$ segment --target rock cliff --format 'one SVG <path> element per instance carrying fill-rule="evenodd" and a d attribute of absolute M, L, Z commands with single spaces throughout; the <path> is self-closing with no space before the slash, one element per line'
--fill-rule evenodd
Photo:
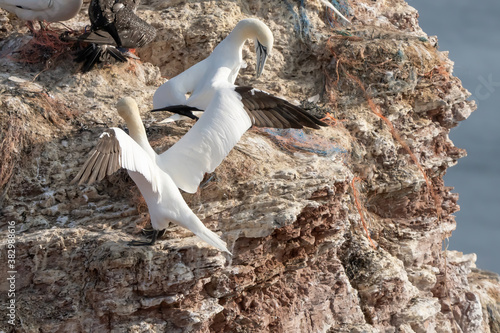
<path fill-rule="evenodd" d="M 453 64 L 437 46 L 437 37 L 429 37 L 418 27 L 418 13 L 402 0 L 340 2 L 339 9 L 352 20 L 351 26 L 343 23 L 317 1 L 174 1 L 144 0 L 138 14 L 159 29 L 156 40 L 137 52 L 142 60 L 102 67 L 82 75 L 66 49 L 57 55 L 44 51 L 41 60 L 20 52 L 31 39 L 22 21 L 0 9 L 1 30 L 0 89 L 1 160 L 0 181 L 2 187 L 0 228 L 7 235 L 9 222 L 16 224 L 16 312 L 15 327 L 5 320 L 0 323 L 2 331 L 31 332 L 500 332 L 500 285 L 497 275 L 475 269 L 475 256 L 445 250 L 447 239 L 455 228 L 458 195 L 441 178 L 466 152 L 454 146 L 448 137 L 449 130 L 468 117 L 476 106 L 452 71 Z M 124 171 L 91 186 L 68 185 L 104 128 L 123 125 L 114 106 L 120 97 L 131 96 L 138 101 L 152 146 L 160 153 L 172 145 L 193 125 L 191 121 L 158 126 L 162 116 L 149 113 L 155 89 L 163 82 L 201 60 L 245 17 L 259 17 L 272 29 L 276 44 L 261 78 L 254 79 L 255 58 L 251 41 L 243 48 L 248 67 L 242 71 L 236 83 L 252 85 L 304 105 L 317 115 L 329 114 L 331 126 L 317 131 L 250 130 L 195 195 L 184 194 L 186 201 L 207 226 L 221 235 L 234 255 L 229 256 L 209 247 L 186 230 L 173 225 L 161 241 L 151 247 L 139 248 L 126 245 L 148 222 L 147 206 Z M 65 23 L 75 30 L 88 24 L 85 2 L 79 16 Z M 9 286 L 7 268 L 0 269 L 1 300 L 6 305 Z M 7 237 L 2 238 L 1 262 L 8 262 Z M 363 228 L 364 222 L 373 241 L 372 245 Z"/>

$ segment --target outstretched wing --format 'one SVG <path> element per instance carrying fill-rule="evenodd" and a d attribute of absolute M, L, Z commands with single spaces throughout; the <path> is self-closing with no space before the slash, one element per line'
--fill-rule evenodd
<path fill-rule="evenodd" d="M 190 130 L 175 144 L 168 150 L 159 156 L 158 162 L 161 168 L 170 175 L 178 187 L 187 192 L 192 193 L 196 191 L 206 172 L 213 172 L 236 144 L 244 133 L 253 125 L 263 127 L 286 128 L 298 128 L 309 127 L 317 129 L 327 125 L 301 108 L 286 101 L 250 87 L 236 87 L 232 86 L 217 89 L 204 113 Z"/>
<path fill-rule="evenodd" d="M 91 184 L 96 181 L 100 181 L 106 176 L 110 175 L 121 168 L 140 173 L 151 183 L 153 192 L 158 193 L 161 199 L 161 194 L 159 190 L 159 174 L 157 165 L 151 159 L 147 153 L 129 136 L 122 130 L 118 128 L 111 128 L 102 133 L 96 146 L 90 153 L 88 158 L 76 176 L 71 182 L 71 184 L 78 182 L 79 185 L 86 183 Z"/>
<path fill-rule="evenodd" d="M 322 126 L 327 126 L 327 124 L 310 114 L 300 107 L 292 104 L 285 100 L 274 96 L 266 92 L 250 87 L 236 87 L 235 90 L 241 97 L 244 108 L 251 120 L 253 125 L 257 127 L 284 128 L 295 128 L 300 129 L 304 127 L 308 127 L 318 129 Z M 187 117 L 194 119 L 201 117 L 202 111 L 196 108 L 185 105 L 174 105 L 152 110 L 153 112 L 158 111 L 168 111 L 177 114 L 160 122 L 162 123 L 171 122 L 183 119 Z"/>
<path fill-rule="evenodd" d="M 206 109 L 204 114 L 182 138 L 168 150 L 159 156 L 158 162 L 162 170 L 169 174 L 179 188 L 192 194 L 196 191 L 206 172 L 213 172 L 236 144 L 244 133 L 251 127 L 252 123 L 243 106 L 240 95 L 236 93 L 233 86 L 225 88 L 218 89 Z"/>
<path fill-rule="evenodd" d="M 252 124 L 258 127 L 285 128 L 299 128 L 308 127 L 318 129 L 322 126 L 328 125 L 307 112 L 299 106 L 294 105 L 283 99 L 276 97 L 265 92 L 251 87 L 245 87 L 236 87 L 235 90 L 240 95 L 245 109 L 252 121 Z"/>

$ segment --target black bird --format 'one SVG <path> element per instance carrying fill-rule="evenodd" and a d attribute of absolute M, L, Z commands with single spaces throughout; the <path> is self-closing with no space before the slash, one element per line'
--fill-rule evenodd
<path fill-rule="evenodd" d="M 91 30 L 77 38 L 77 40 L 92 43 L 77 54 L 76 62 L 83 62 L 82 71 L 86 72 L 92 69 L 96 62 L 107 61 L 113 58 L 119 61 L 123 62 L 127 61 L 124 53 L 118 49 L 123 48 L 130 49 L 142 47 L 152 41 L 156 35 L 156 29 L 152 26 L 137 16 L 135 12 L 141 0 L 92 0 L 90 4 L 88 12 L 91 23 Z"/>

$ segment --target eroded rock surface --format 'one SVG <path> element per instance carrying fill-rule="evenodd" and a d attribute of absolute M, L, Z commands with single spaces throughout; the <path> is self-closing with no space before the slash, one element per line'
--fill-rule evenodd
<path fill-rule="evenodd" d="M 442 250 L 443 241 L 454 230 L 458 196 L 442 183 L 443 174 L 465 154 L 448 139 L 449 130 L 468 117 L 475 107 L 458 78 L 452 76 L 452 62 L 437 47 L 437 38 L 427 36 L 418 26 L 418 13 L 402 1 L 352 1 L 343 5 L 353 23 L 350 27 L 328 18 L 332 15 L 318 2 L 262 1 L 170 1 L 144 0 L 138 14 L 158 28 L 157 40 L 137 52 L 143 61 L 103 67 L 82 75 L 69 55 L 29 65 L 16 61 L 16 51 L 31 39 L 21 21 L 1 10 L 0 115 L 3 166 L 0 228 L 7 233 L 7 221 L 15 221 L 17 230 L 16 257 L 16 327 L 2 321 L 0 329 L 22 332 L 492 332 L 500 332 L 500 287 L 498 276 L 475 269 L 475 256 Z M 250 130 L 195 195 L 183 195 L 193 210 L 210 229 L 220 233 L 234 255 L 230 257 L 201 242 L 188 231 L 173 225 L 162 240 L 150 248 L 137 248 L 126 245 L 148 221 L 147 207 L 126 172 L 119 172 L 92 186 L 68 185 L 102 132 L 108 126 L 124 126 L 113 105 L 123 96 L 131 96 L 138 101 L 152 146 L 160 153 L 172 145 L 193 125 L 190 121 L 158 126 L 161 115 L 150 114 L 154 90 L 163 82 L 201 60 L 245 17 L 260 17 L 272 29 L 276 43 L 263 75 L 255 80 L 255 58 L 251 41 L 243 48 L 248 67 L 242 71 L 236 83 L 253 85 L 296 102 L 305 103 L 315 115 L 328 113 L 337 119 L 327 128 L 305 132 Z M 80 14 L 66 24 L 79 30 L 87 24 L 86 1 Z M 0 270 L 1 299 L 7 296 L 6 270 Z M 373 249 L 363 229 L 361 217 L 368 222 L 368 230 L 377 248 Z M 2 240 L 1 262 L 7 259 L 6 238 Z"/>

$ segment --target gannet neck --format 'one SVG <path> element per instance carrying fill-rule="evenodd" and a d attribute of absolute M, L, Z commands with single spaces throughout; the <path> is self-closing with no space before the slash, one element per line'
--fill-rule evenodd
<path fill-rule="evenodd" d="M 256 76 L 258 77 L 262 74 L 267 57 L 271 53 L 274 41 L 272 33 L 268 27 L 258 19 L 249 19 L 241 20 L 227 37 L 219 45 L 214 51 L 216 57 L 222 59 L 223 65 L 230 67 L 228 68 L 236 69 L 236 73 L 232 73 L 231 77 L 235 79 L 242 62 L 242 47 L 247 39 L 253 39 L 257 57 L 256 72 Z"/>
<path fill-rule="evenodd" d="M 274 40 L 272 33 L 268 27 L 262 21 L 252 18 L 248 18 L 240 21 L 231 32 L 219 45 L 216 49 L 220 46 L 227 51 L 227 49 L 235 51 L 240 54 L 243 46 L 247 39 L 252 39 L 259 42 L 268 48 L 268 54 L 272 50 Z M 230 44 L 230 46 L 226 46 L 226 44 Z"/>
<path fill-rule="evenodd" d="M 253 39 L 257 38 L 263 42 L 269 40 L 271 44 L 273 40 L 272 34 L 268 27 L 261 21 L 257 19 L 249 18 L 240 21 L 226 38 L 228 40 L 235 40 L 238 44 L 242 44 L 248 39 Z"/>
<path fill-rule="evenodd" d="M 148 154 L 154 161 L 156 154 L 150 145 L 147 136 L 143 123 L 141 119 L 139 110 L 137 104 L 133 98 L 129 97 L 125 97 L 118 101 L 116 107 L 120 116 L 124 119 L 128 127 L 130 137 L 140 145 Z"/>

